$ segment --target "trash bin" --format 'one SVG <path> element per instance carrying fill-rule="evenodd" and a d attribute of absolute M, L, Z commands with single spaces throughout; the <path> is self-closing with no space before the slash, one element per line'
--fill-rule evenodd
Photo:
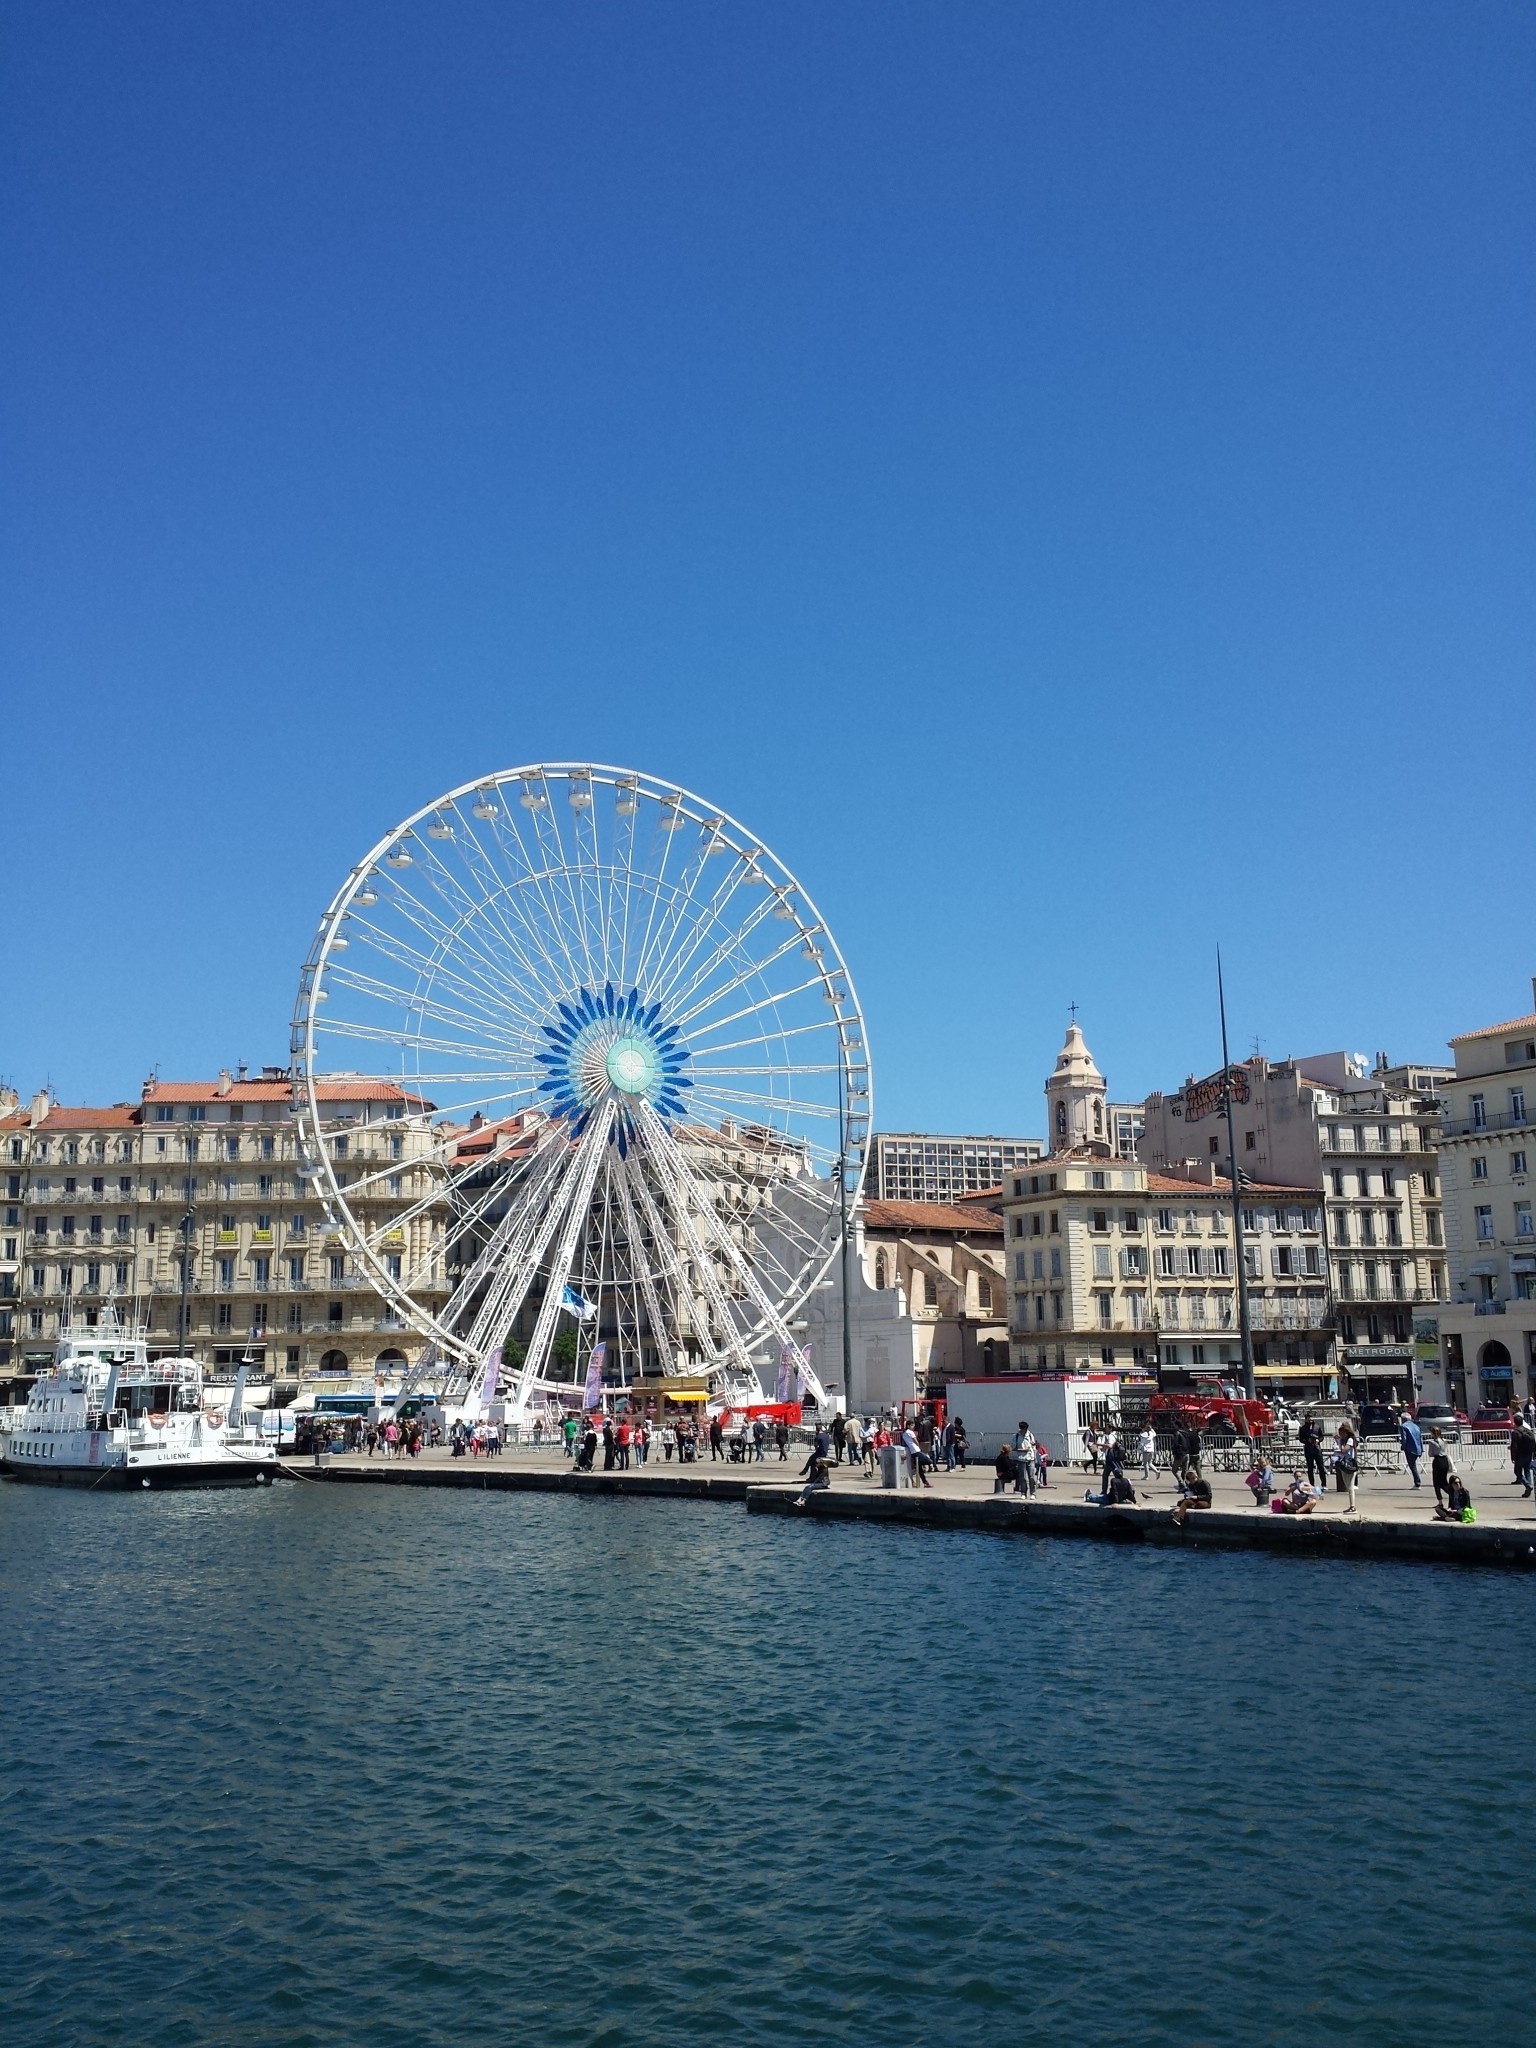
<path fill-rule="evenodd" d="M 890 1445 L 879 1448 L 880 1478 L 881 1488 L 894 1490 L 899 1486 L 899 1462 L 900 1453 L 897 1447 Z"/>

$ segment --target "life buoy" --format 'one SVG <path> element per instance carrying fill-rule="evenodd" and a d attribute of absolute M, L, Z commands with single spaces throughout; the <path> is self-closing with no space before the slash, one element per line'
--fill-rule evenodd
<path fill-rule="evenodd" d="M 215 1429 L 222 1428 L 224 1421 L 224 1415 L 222 1411 L 216 1409 L 207 1412 L 205 1419 L 211 1428 Z"/>
<path fill-rule="evenodd" d="M 166 1414 L 161 1411 L 150 1411 L 147 1417 L 150 1427 L 157 1429 L 165 1428 L 167 1420 Z"/>

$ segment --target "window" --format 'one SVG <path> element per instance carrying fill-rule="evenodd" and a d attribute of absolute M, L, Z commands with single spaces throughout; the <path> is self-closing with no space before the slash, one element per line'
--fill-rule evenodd
<path fill-rule="evenodd" d="M 389 1277 L 398 1282 L 401 1278 L 402 1258 L 398 1253 L 387 1256 L 386 1267 Z M 981 1308 L 990 1310 L 990 1283 L 983 1279 L 978 1281 L 978 1303 Z"/>
<path fill-rule="evenodd" d="M 1106 1174 L 1102 1171 L 1091 1171 L 1089 1180 L 1090 1188 L 1096 1191 L 1106 1189 Z"/>
<path fill-rule="evenodd" d="M 924 1305 L 929 1308 L 936 1308 L 938 1300 L 937 1282 L 933 1276 L 929 1275 L 924 1277 Z M 339 1262 L 333 1260 L 333 1268 Z"/>
<path fill-rule="evenodd" d="M 343 1323 L 343 1304 L 338 1301 L 328 1302 L 327 1315 L 327 1323 L 330 1328 L 340 1328 Z"/>
<path fill-rule="evenodd" d="M 1050 1250 L 1050 1277 L 1054 1280 L 1062 1278 L 1062 1254 L 1059 1248 Z"/>
<path fill-rule="evenodd" d="M 254 1256 L 251 1261 L 252 1279 L 253 1287 L 264 1288 L 269 1284 L 270 1260 L 265 1256 Z"/>
<path fill-rule="evenodd" d="M 1164 1208 L 1157 1211 L 1157 1230 L 1162 1233 L 1170 1233 L 1174 1230 L 1173 1213 L 1170 1209 Z"/>
<path fill-rule="evenodd" d="M 1095 1246 L 1093 1252 L 1093 1269 L 1095 1278 L 1110 1278 L 1112 1274 L 1110 1248 L 1106 1246 Z"/>
<path fill-rule="evenodd" d="M 399 1161 L 403 1155 L 403 1141 L 397 1134 L 389 1138 L 389 1158 L 394 1161 Z M 1015 1193 L 1022 1193 L 1022 1182 L 1015 1182 Z"/>
<path fill-rule="evenodd" d="M 1099 1327 L 1106 1329 L 1112 1327 L 1113 1315 L 1113 1296 L 1108 1293 L 1099 1293 L 1094 1296 Z"/>
<path fill-rule="evenodd" d="M 1511 1153 L 1510 1158 L 1510 1172 L 1512 1177 L 1519 1178 L 1524 1177 L 1527 1172 L 1526 1154 L 1524 1150 L 1518 1150 Z"/>
<path fill-rule="evenodd" d="M 1337 1246 L 1346 1247 L 1351 1243 L 1348 1211 L 1339 1211 L 1333 1215 L 1333 1241 Z"/>
<path fill-rule="evenodd" d="M 1217 1277 L 1229 1277 L 1229 1255 L 1227 1246 L 1222 1245 L 1213 1249 L 1210 1256 L 1212 1262 L 1211 1271 Z"/>
<path fill-rule="evenodd" d="M 259 1156 L 264 1161 L 271 1161 L 274 1156 L 274 1140 L 270 1134 L 263 1134 L 259 1140 Z"/>
<path fill-rule="evenodd" d="M 1175 1277 L 1180 1267 L 1180 1255 L 1176 1247 L 1160 1247 L 1158 1254 L 1158 1273 L 1164 1277 Z"/>
<path fill-rule="evenodd" d="M 1035 1301 L 1036 1320 L 1037 1326 L 1044 1326 L 1046 1318 L 1046 1307 L 1044 1295 L 1037 1295 Z"/>
<path fill-rule="evenodd" d="M 875 1286 L 877 1291 L 885 1291 L 888 1287 L 888 1265 L 885 1252 L 882 1250 L 877 1254 L 875 1266 Z M 298 1265 L 302 1271 L 302 1261 L 290 1261 L 291 1266 Z"/>
<path fill-rule="evenodd" d="M 1030 1270 L 1029 1277 L 1037 1281 L 1044 1279 L 1044 1255 L 1042 1251 L 1037 1250 L 1030 1255 Z"/>
<path fill-rule="evenodd" d="M 236 1161 L 239 1157 L 239 1142 L 238 1137 L 230 1136 L 225 1139 L 225 1155 L 227 1160 Z"/>
<path fill-rule="evenodd" d="M 1332 1186 L 1334 1197 L 1342 1199 L 1346 1194 L 1346 1177 L 1342 1170 L 1334 1169 L 1332 1173 Z"/>
<path fill-rule="evenodd" d="M 1509 1111 L 1511 1123 L 1516 1124 L 1524 1123 L 1526 1117 L 1524 1088 L 1514 1088 L 1509 1091 Z"/>
<path fill-rule="evenodd" d="M 189 1105 L 187 1112 L 187 1121 L 193 1123 L 201 1123 L 206 1121 L 206 1108 L 202 1105 Z"/>
<path fill-rule="evenodd" d="M 1477 1238 L 1482 1241 L 1492 1241 L 1494 1236 L 1492 1206 L 1482 1205 L 1475 1208 L 1476 1228 Z"/>
<path fill-rule="evenodd" d="M 1396 1176 L 1395 1169 L 1384 1169 L 1382 1176 L 1382 1193 L 1384 1197 L 1395 1197 L 1397 1193 Z"/>
<path fill-rule="evenodd" d="M 232 1290 L 235 1284 L 234 1259 L 222 1256 L 218 1261 L 218 1285 L 221 1290 L 226 1291 Z"/>
<path fill-rule="evenodd" d="M 340 1135 L 335 1138 L 333 1147 L 334 1157 L 338 1160 L 345 1160 L 349 1155 L 349 1138 L 344 1135 Z"/>
<path fill-rule="evenodd" d="M 1487 1157 L 1477 1156 L 1471 1160 L 1472 1177 L 1474 1181 L 1486 1181 L 1488 1177 Z"/>
<path fill-rule="evenodd" d="M 232 1326 L 232 1305 L 227 1302 L 219 1302 L 216 1307 L 216 1328 L 222 1332 L 229 1332 Z"/>
<path fill-rule="evenodd" d="M 272 1177 L 267 1175 L 258 1176 L 257 1185 L 258 1200 L 268 1201 L 272 1200 L 273 1186 Z"/>
<path fill-rule="evenodd" d="M 1212 1157 L 1219 1156 L 1219 1137 L 1216 1135 L 1212 1135 L 1209 1140 L 1209 1152 Z"/>
<path fill-rule="evenodd" d="M 1486 1129 L 1486 1113 L 1484 1096 L 1480 1093 L 1470 1096 L 1470 1102 L 1471 1122 L 1474 1129 Z"/>
<path fill-rule="evenodd" d="M 1249 1130 L 1244 1133 L 1244 1141 L 1245 1151 L 1250 1152 L 1257 1150 L 1256 1131 Z"/>
<path fill-rule="evenodd" d="M 1359 1241 L 1362 1246 L 1374 1246 L 1376 1242 L 1375 1221 L 1373 1213 L 1369 1211 L 1363 1211 L 1358 1219 L 1360 1230 Z"/>
<path fill-rule="evenodd" d="M 1526 1238 L 1533 1236 L 1532 1206 L 1529 1202 L 1515 1204 L 1515 1231 L 1517 1236 Z"/>
<path fill-rule="evenodd" d="M 156 1104 L 154 1112 L 154 1121 L 158 1123 L 171 1123 L 174 1118 L 174 1111 L 172 1106 L 168 1104 Z"/>
<path fill-rule="evenodd" d="M 1142 1227 L 1142 1222 L 1139 1211 L 1133 1208 L 1124 1211 L 1122 1225 L 1125 1232 L 1130 1233 L 1139 1233 Z"/>
<path fill-rule="evenodd" d="M 1096 1209 L 1090 1212 L 1090 1230 L 1096 1234 L 1103 1234 L 1108 1232 L 1109 1226 L 1108 1211 L 1103 1209 Z"/>
<path fill-rule="evenodd" d="M 1062 1310 L 1063 1296 L 1059 1293 L 1053 1292 L 1051 1298 L 1053 1319 L 1059 1323 L 1062 1318 L 1063 1308 Z"/>
<path fill-rule="evenodd" d="M 342 1284 L 344 1277 L 344 1257 L 340 1255 L 332 1255 L 329 1259 L 329 1278 L 331 1286 Z"/>

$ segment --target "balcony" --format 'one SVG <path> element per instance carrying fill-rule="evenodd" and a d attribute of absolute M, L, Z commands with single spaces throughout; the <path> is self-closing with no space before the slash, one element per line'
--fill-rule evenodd
<path fill-rule="evenodd" d="M 1477 1137 L 1486 1132 L 1531 1128 L 1533 1124 L 1533 1117 L 1527 1109 L 1518 1113 L 1510 1112 L 1487 1114 L 1480 1120 L 1472 1119 L 1447 1120 L 1440 1127 L 1441 1138 Z"/>
<path fill-rule="evenodd" d="M 1475 1304 L 1475 1312 L 1478 1316 L 1493 1315 L 1504 1315 L 1506 1311 L 1506 1304 L 1500 1300 L 1479 1302 Z"/>

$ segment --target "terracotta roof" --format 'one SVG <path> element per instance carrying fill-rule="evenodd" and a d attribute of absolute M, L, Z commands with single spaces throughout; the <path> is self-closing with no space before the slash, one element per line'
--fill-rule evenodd
<path fill-rule="evenodd" d="M 291 1084 L 283 1079 L 232 1081 L 226 1089 L 217 1082 L 152 1081 L 145 1084 L 142 1101 L 172 1104 L 212 1104 L 225 1101 L 236 1105 L 286 1103 L 291 1097 Z M 421 1097 L 410 1095 L 393 1081 L 358 1076 L 316 1077 L 315 1091 L 318 1100 L 325 1102 L 372 1101 L 434 1107 Z"/>
<path fill-rule="evenodd" d="M 1002 1236 L 1002 1218 L 996 1211 L 964 1208 L 948 1203 L 872 1200 L 862 1203 L 865 1230 L 975 1232 Z"/>
<path fill-rule="evenodd" d="M 106 1107 L 68 1107 L 61 1105 L 51 1106 L 40 1127 L 80 1129 L 122 1129 L 134 1127 L 139 1120 L 139 1109 L 137 1104 L 117 1104 Z"/>
<path fill-rule="evenodd" d="M 1536 1030 L 1536 1012 L 1518 1018 L 1454 1036 L 1447 1043 L 1452 1047 L 1469 1042 L 1511 1034 L 1530 1033 Z"/>
<path fill-rule="evenodd" d="M 1196 1181 L 1164 1175 L 1149 1171 L 1147 1177 L 1148 1192 L 1214 1196 L 1230 1200 L 1232 1191 L 1230 1181 L 1223 1177 L 1214 1182 Z M 1321 1200 L 1322 1189 L 1282 1184 L 1250 1182 L 1241 1189 L 1245 1198 L 1251 1195 L 1283 1195 L 1306 1196 Z"/>

